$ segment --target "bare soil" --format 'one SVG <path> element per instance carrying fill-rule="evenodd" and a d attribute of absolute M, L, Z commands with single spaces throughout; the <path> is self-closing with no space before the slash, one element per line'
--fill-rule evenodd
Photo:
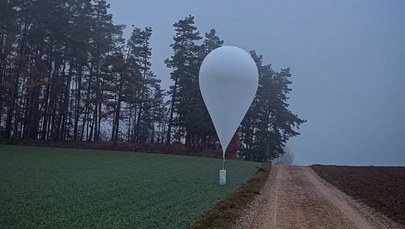
<path fill-rule="evenodd" d="M 405 226 L 405 167 L 387 167 L 365 166 L 341 166 L 319 165 L 315 165 L 310 167 L 322 178 L 356 200 L 365 204 L 388 217 L 395 222 Z"/>
<path fill-rule="evenodd" d="M 244 216 L 238 220 L 234 228 L 376 228 L 380 229 L 391 228 L 402 228 L 385 217 L 376 213 L 369 208 L 356 202 L 348 196 L 320 178 L 310 167 L 292 166 L 279 166 L 273 166 L 270 176 L 260 194 L 245 211 Z"/>

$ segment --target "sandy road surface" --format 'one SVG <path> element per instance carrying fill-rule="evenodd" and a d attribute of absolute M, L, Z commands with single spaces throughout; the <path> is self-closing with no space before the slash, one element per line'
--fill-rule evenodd
<path fill-rule="evenodd" d="M 356 202 L 346 195 L 328 183 L 319 178 L 311 168 L 298 166 L 273 166 L 270 177 L 261 193 L 246 211 L 246 214 L 236 223 L 235 228 L 351 228 L 376 228 L 380 229 L 391 228 L 401 228 L 385 217 L 374 212 L 369 208 Z"/>

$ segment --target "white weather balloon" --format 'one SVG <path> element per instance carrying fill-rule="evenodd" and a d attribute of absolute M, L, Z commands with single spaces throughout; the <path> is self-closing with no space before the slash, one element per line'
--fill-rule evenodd
<path fill-rule="evenodd" d="M 258 69 L 252 57 L 245 50 L 232 46 L 223 46 L 212 51 L 204 59 L 200 68 L 199 77 L 199 84 L 203 99 L 213 122 L 223 150 L 223 162 L 225 159 L 225 152 L 233 136 L 248 110 L 255 96 L 258 86 Z"/>

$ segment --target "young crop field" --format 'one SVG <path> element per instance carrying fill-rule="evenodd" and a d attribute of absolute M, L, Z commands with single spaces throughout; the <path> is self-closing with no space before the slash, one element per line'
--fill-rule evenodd
<path fill-rule="evenodd" d="M 392 219 L 392 220 L 405 226 L 405 167 L 366 167 L 344 166 L 331 166 L 316 165 L 311 166 L 319 176 L 352 197 L 368 205 L 376 210 Z"/>
<path fill-rule="evenodd" d="M 0 224 L 2 228 L 169 228 L 188 228 L 204 213 L 254 175 L 257 163 L 241 161 L 226 161 L 227 177 L 227 186 L 218 186 L 218 171 L 221 167 L 222 160 L 206 158 L 125 152 L 13 146 L 0 145 Z"/>

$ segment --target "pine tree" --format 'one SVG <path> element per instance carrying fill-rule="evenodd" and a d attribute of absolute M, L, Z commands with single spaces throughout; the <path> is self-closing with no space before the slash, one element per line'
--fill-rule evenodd
<path fill-rule="evenodd" d="M 11 137 L 11 124 L 14 111 L 13 110 L 16 98 L 15 83 L 12 78 L 13 56 L 15 53 L 15 48 L 13 48 L 13 44 L 15 44 L 19 30 L 18 25 L 19 16 L 15 7 L 19 3 L 16 1 L 5 0 L 0 2 L 0 136 L 7 138 Z M 3 114 L 6 114 L 6 124 L 4 129 L 2 124 Z"/>
<path fill-rule="evenodd" d="M 171 58 L 164 60 L 168 67 L 173 69 L 171 74 L 171 78 L 174 82 L 169 91 L 170 98 L 170 110 L 167 133 L 167 144 L 171 143 L 172 128 L 174 127 L 176 130 L 177 141 L 180 141 L 187 129 L 191 129 L 194 124 L 192 118 L 192 116 L 195 99 L 195 94 L 198 89 L 195 85 L 196 85 L 200 61 L 198 56 L 200 47 L 196 44 L 201 38 L 196 26 L 194 24 L 194 17 L 190 15 L 182 20 L 180 20 L 173 25 L 177 34 L 173 37 L 174 43 L 170 45 L 173 48 L 174 54 Z"/>
<path fill-rule="evenodd" d="M 152 128 L 152 122 L 148 113 L 151 108 L 151 91 L 155 82 L 156 84 L 156 77 L 151 70 L 151 63 L 150 61 L 151 57 L 150 38 L 152 34 L 152 30 L 149 26 L 143 30 L 136 27 L 133 30 L 132 35 L 128 42 L 129 52 L 135 63 L 138 69 L 138 78 L 135 91 L 135 99 L 133 105 L 135 118 L 133 122 L 133 141 L 140 142 L 146 141 L 148 134 Z"/>
<path fill-rule="evenodd" d="M 270 161 L 285 153 L 284 148 L 288 140 L 300 134 L 293 129 L 298 127 L 307 121 L 299 118 L 288 109 L 288 95 L 291 90 L 289 85 L 292 83 L 289 79 L 291 76 L 289 69 L 283 69 L 279 72 L 274 71 L 271 66 L 262 64 L 262 56 L 257 55 L 254 51 L 251 54 L 257 65 L 259 70 L 259 86 L 257 94 L 249 111 L 242 124 L 242 137 L 243 145 L 242 154 L 247 160 L 264 161 Z"/>
<path fill-rule="evenodd" d="M 101 138 L 101 127 L 102 119 L 108 117 L 108 112 L 105 112 L 103 109 L 108 98 L 104 96 L 106 91 L 102 90 L 111 82 L 103 81 L 102 68 L 114 46 L 114 36 L 119 36 L 122 31 L 122 26 L 117 26 L 112 23 L 112 15 L 108 13 L 109 5 L 103 0 L 98 0 L 94 1 L 92 14 L 91 16 L 93 20 L 91 29 L 94 33 L 91 38 L 90 61 L 90 72 L 86 83 L 87 85 L 87 92 L 88 96 L 87 101 L 90 104 L 86 104 L 86 111 L 89 115 L 91 122 L 87 122 L 89 132 L 86 139 L 90 140 L 99 141 Z M 86 122 L 84 118 L 82 122 Z"/>

